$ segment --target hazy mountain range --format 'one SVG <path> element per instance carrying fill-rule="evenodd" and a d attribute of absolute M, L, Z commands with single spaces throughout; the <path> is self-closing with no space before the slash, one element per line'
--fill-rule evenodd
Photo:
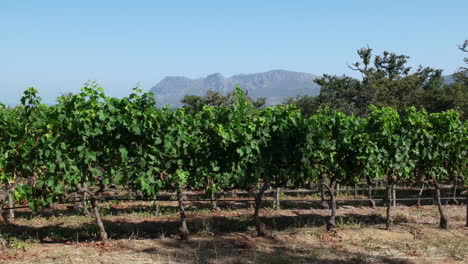
<path fill-rule="evenodd" d="M 213 90 L 225 94 L 234 89 L 238 83 L 243 90 L 248 90 L 248 95 L 254 98 L 263 97 L 267 97 L 267 105 L 274 105 L 280 103 L 287 97 L 294 97 L 298 95 L 318 95 L 320 91 L 320 87 L 312 81 L 319 76 L 307 73 L 279 70 L 273 70 L 268 72 L 249 74 L 240 74 L 229 77 L 225 77 L 219 73 L 215 73 L 203 78 L 192 79 L 185 77 L 168 76 L 150 89 L 155 95 L 156 101 L 159 106 L 168 104 L 172 107 L 179 107 L 183 105 L 179 102 L 186 94 L 200 95 L 204 95 L 207 90 Z"/>
<path fill-rule="evenodd" d="M 233 90 L 238 83 L 243 90 L 247 90 L 249 95 L 254 98 L 263 97 L 267 97 L 267 105 L 275 105 L 281 103 L 286 97 L 294 97 L 298 95 L 309 95 L 314 96 L 319 94 L 320 88 L 313 80 L 319 76 L 313 74 L 283 70 L 272 70 L 267 72 L 248 74 L 240 74 L 229 77 L 225 77 L 219 73 L 215 73 L 203 78 L 191 79 L 186 77 L 176 76 L 168 76 L 150 89 L 154 93 L 158 106 L 162 106 L 168 104 L 172 107 L 181 107 L 182 103 L 180 101 L 186 94 L 203 96 L 207 90 L 211 90 L 219 92 L 223 94 Z M 444 77 L 444 84 L 450 84 L 454 82 L 452 75 L 448 75 Z"/>

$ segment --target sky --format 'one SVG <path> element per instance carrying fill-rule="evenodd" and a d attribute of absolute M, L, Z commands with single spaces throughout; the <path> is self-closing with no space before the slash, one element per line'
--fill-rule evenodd
<path fill-rule="evenodd" d="M 128 95 L 135 86 L 147 91 L 166 76 L 184 76 L 195 78 L 218 72 L 226 76 L 243 73 L 263 72 L 274 69 L 281 69 L 318 74 L 357 75 L 346 66 L 358 60 L 356 50 L 365 46 L 372 47 L 377 54 L 385 50 L 410 56 L 410 66 L 420 65 L 443 69 L 445 74 L 453 73 L 463 62 L 463 53 L 456 48 L 468 37 L 468 0 L 439 1 L 428 0 L 384 1 L 345 0 L 341 1 L 262 0 L 210 1 L 206 0 L 188 1 L 137 1 L 102 0 L 98 1 L 2 0 L 0 4 L 0 103 L 17 104 L 24 88 L 32 86 L 38 89 L 45 103 L 53 103 L 56 97 L 67 92 L 76 92 L 89 80 L 98 81 L 110 96 L 122 97 Z"/>

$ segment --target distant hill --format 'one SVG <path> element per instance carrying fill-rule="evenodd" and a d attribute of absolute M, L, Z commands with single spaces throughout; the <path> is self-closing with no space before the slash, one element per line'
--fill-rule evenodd
<path fill-rule="evenodd" d="M 158 106 L 168 104 L 172 107 L 182 107 L 180 101 L 186 94 L 200 95 L 204 95 L 207 90 L 213 90 L 225 94 L 234 89 L 237 84 L 240 84 L 241 88 L 248 91 L 249 96 L 254 98 L 263 97 L 267 97 L 267 105 L 275 105 L 281 103 L 286 97 L 294 97 L 298 95 L 318 95 L 320 91 L 320 87 L 312 81 L 319 76 L 311 74 L 282 70 L 273 70 L 268 72 L 249 74 L 241 74 L 230 77 L 225 77 L 218 73 L 211 74 L 204 78 L 192 79 L 185 77 L 166 77 L 156 85 L 152 87 L 150 91 L 154 93 Z"/>

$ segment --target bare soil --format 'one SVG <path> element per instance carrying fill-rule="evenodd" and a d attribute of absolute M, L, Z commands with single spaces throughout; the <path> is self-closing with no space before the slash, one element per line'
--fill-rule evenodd
<path fill-rule="evenodd" d="M 128 202 L 116 204 L 103 204 L 103 219 L 111 240 L 106 243 L 97 242 L 98 234 L 92 218 L 80 215 L 79 210 L 61 206 L 36 214 L 24 210 L 16 212 L 16 220 L 12 223 L 0 223 L 0 234 L 10 243 L 0 256 L 0 263 L 166 263 L 375 263 L 468 263 L 468 228 L 465 227 L 466 206 L 446 205 L 445 209 L 449 218 L 449 230 L 438 229 L 438 212 L 436 206 L 400 206 L 394 209 L 395 227 L 389 231 L 385 230 L 385 208 L 342 206 L 338 207 L 337 227 L 335 231 L 326 232 L 324 222 L 329 210 L 305 208 L 308 206 L 290 206 L 278 211 L 270 205 L 261 210 L 262 219 L 269 231 L 266 237 L 256 237 L 251 216 L 254 212 L 247 203 L 221 203 L 222 211 L 210 211 L 207 203 L 192 203 L 188 208 L 188 223 L 192 236 L 187 242 L 178 239 L 177 232 L 179 225 L 175 202 L 161 202 L 161 214 L 156 217 L 149 202 Z"/>

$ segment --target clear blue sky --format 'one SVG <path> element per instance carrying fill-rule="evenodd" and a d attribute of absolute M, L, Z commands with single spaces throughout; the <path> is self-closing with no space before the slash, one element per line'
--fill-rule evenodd
<path fill-rule="evenodd" d="M 241 73 L 261 72 L 273 69 L 282 69 L 321 74 L 325 73 L 354 75 L 345 65 L 357 60 L 355 49 L 368 45 L 378 52 L 387 50 L 411 56 L 411 64 L 429 66 L 443 69 L 446 74 L 452 73 L 462 62 L 463 54 L 455 47 L 468 37 L 468 0 L 439 1 L 425 0 L 387 1 L 289 1 L 261 0 L 239 1 L 194 1 L 96 1 L 1 0 L 0 5 L 0 101 L 7 103 L 18 101 L 21 93 L 28 86 L 36 87 L 46 102 L 53 102 L 55 97 L 66 91 L 76 92 L 86 80 L 95 80 L 102 84 L 108 94 L 120 97 L 128 94 L 138 82 L 144 90 L 148 90 L 165 76 L 177 76 L 200 77 L 217 71 L 226 76 Z"/>

